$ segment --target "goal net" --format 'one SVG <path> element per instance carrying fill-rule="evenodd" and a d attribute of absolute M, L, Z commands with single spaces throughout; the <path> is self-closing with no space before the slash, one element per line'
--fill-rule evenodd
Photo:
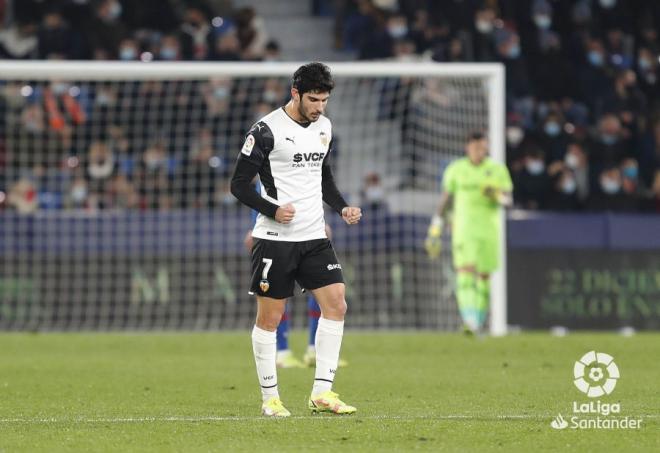
<path fill-rule="evenodd" d="M 0 328 L 5 330 L 214 329 L 244 328 L 253 324 L 256 305 L 248 293 L 250 266 L 244 239 L 252 224 L 250 209 L 239 205 L 229 192 L 229 178 L 245 134 L 255 120 L 288 101 L 290 78 L 298 64 L 212 64 L 37 62 L 1 62 L 0 79 Z M 326 114 L 333 121 L 334 149 L 332 164 L 338 185 L 349 201 L 364 207 L 362 225 L 348 227 L 333 213 L 326 214 L 347 282 L 348 326 L 355 328 L 422 328 L 450 330 L 459 327 L 448 239 L 440 261 L 430 261 L 422 248 L 430 216 L 436 207 L 444 168 L 463 153 L 464 140 L 470 131 L 487 130 L 494 158 L 503 159 L 503 69 L 498 65 L 461 65 L 374 63 L 331 63 L 336 83 Z M 502 333 L 506 325 L 504 276 L 501 272 L 494 282 L 491 330 Z M 298 291 L 292 309 L 293 327 L 303 327 L 307 309 Z"/>

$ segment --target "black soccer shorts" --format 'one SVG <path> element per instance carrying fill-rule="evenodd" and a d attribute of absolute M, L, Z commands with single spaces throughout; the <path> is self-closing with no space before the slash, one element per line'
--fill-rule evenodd
<path fill-rule="evenodd" d="M 304 290 L 311 290 L 332 284 L 344 282 L 342 270 L 330 241 L 326 239 L 318 239 L 299 242 L 275 241 L 255 238 L 252 250 L 252 274 L 249 293 L 277 299 L 284 299 L 293 296 L 294 288 L 296 280 Z"/>

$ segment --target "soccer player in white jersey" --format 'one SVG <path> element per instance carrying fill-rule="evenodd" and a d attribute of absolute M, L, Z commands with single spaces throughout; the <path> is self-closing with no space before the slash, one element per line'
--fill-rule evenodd
<path fill-rule="evenodd" d="M 348 206 L 335 185 L 328 159 L 332 134 L 331 122 L 323 114 L 334 84 L 328 67 L 320 63 L 309 63 L 298 68 L 292 78 L 291 101 L 260 119 L 248 133 L 238 158 L 231 183 L 231 191 L 239 200 L 259 213 L 253 231 L 251 292 L 257 298 L 257 318 L 252 333 L 252 342 L 258 377 L 262 393 L 262 415 L 284 417 L 291 415 L 279 399 L 276 363 L 276 329 L 285 310 L 286 299 L 292 296 L 295 283 L 312 292 L 321 308 L 316 337 L 316 363 L 315 378 L 308 405 L 311 412 L 353 413 L 356 409 L 340 400 L 332 389 L 339 358 L 346 308 L 344 281 L 341 268 L 331 244 L 326 236 L 323 206 L 324 201 L 350 225 L 358 223 L 361 217 L 361 208 Z M 261 194 L 257 194 L 249 185 L 256 173 L 260 176 Z"/>

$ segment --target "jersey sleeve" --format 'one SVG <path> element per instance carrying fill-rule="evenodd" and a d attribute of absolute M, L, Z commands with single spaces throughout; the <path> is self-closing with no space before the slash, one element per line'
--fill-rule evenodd
<path fill-rule="evenodd" d="M 513 185 L 511 177 L 507 167 L 501 164 L 498 164 L 497 179 L 498 188 L 505 192 L 511 192 L 513 189 Z"/>
<path fill-rule="evenodd" d="M 245 141 L 241 149 L 238 159 L 252 164 L 260 168 L 274 146 L 274 136 L 269 126 L 263 122 L 257 122 L 246 135 Z"/>
<path fill-rule="evenodd" d="M 344 207 L 348 206 L 347 202 L 345 201 L 337 187 L 333 176 L 329 159 L 331 154 L 329 151 L 324 158 L 322 168 L 322 200 L 326 203 L 335 211 L 340 215 Z M 329 148 L 330 151 L 332 148 L 332 141 Z"/>
<path fill-rule="evenodd" d="M 454 194 L 456 190 L 456 175 L 455 177 L 456 169 L 456 164 L 452 163 L 446 168 L 442 178 L 442 182 L 443 190 L 451 194 Z"/>
<path fill-rule="evenodd" d="M 278 206 L 262 197 L 250 185 L 251 182 L 261 169 L 265 160 L 273 147 L 274 141 L 272 133 L 267 125 L 263 122 L 259 122 L 253 126 L 246 136 L 246 139 L 240 152 L 235 166 L 230 185 L 231 192 L 239 201 L 262 214 L 274 219 Z"/>

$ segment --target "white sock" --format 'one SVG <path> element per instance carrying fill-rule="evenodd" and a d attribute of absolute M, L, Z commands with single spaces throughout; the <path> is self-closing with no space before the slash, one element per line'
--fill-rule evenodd
<path fill-rule="evenodd" d="M 315 379 L 312 391 L 312 395 L 317 395 L 326 391 L 331 390 L 337 368 L 343 333 L 344 321 L 335 321 L 320 317 L 315 339 L 316 355 L 316 364 Z"/>
<path fill-rule="evenodd" d="M 264 402 L 273 397 L 279 397 L 277 383 L 276 360 L 276 332 L 272 332 L 261 329 L 255 325 L 252 332 L 252 343 L 258 377 L 261 388 L 262 396 Z"/>

